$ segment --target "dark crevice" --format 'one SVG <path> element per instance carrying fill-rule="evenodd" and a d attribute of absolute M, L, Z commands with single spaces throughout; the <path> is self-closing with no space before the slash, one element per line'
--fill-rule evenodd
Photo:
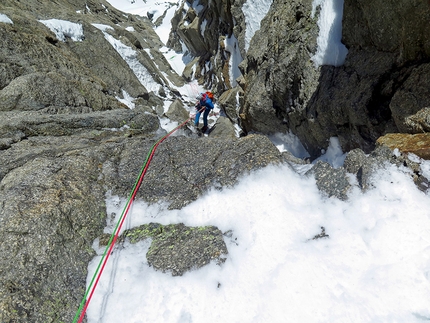
<path fill-rule="evenodd" d="M 55 46 L 56 46 L 57 42 L 58 44 L 58 39 L 54 37 L 50 36 L 46 36 L 45 39 L 51 44 Z"/>
<path fill-rule="evenodd" d="M 385 129 L 384 125 L 392 119 L 392 114 L 389 106 L 394 95 L 409 77 L 415 67 L 429 62 L 430 59 L 410 62 L 400 67 L 398 66 L 393 66 L 393 68 L 381 77 L 378 83 L 373 90 L 373 95 L 367 107 L 370 121 L 382 133 Z"/>

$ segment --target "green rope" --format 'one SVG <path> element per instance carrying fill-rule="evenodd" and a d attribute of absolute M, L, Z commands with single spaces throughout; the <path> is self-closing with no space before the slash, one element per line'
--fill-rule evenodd
<path fill-rule="evenodd" d="M 76 323 L 82 310 L 84 306 L 89 293 L 92 287 L 106 256 L 108 251 L 111 247 L 112 242 L 117 234 L 117 230 L 125 215 L 128 207 L 132 201 L 133 196 L 134 196 L 142 177 L 143 173 L 147 167 L 147 165 L 150 160 L 154 150 L 157 146 L 174 132 L 180 128 L 193 118 L 189 118 L 184 122 L 176 127 L 172 130 L 166 135 L 161 138 L 155 143 L 152 146 L 142 167 L 131 192 L 128 198 L 128 200 L 116 225 L 116 226 L 110 237 L 110 239 L 99 263 L 88 287 L 85 293 L 78 309 L 76 313 L 74 318 L 73 323 Z"/>

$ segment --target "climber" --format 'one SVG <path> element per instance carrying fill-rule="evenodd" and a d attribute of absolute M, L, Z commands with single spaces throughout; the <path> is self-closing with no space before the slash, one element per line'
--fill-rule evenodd
<path fill-rule="evenodd" d="M 214 107 L 214 105 L 211 99 L 207 93 L 201 93 L 195 98 L 200 101 L 196 104 L 197 113 L 195 117 L 194 125 L 197 127 L 198 126 L 201 113 L 203 111 L 203 120 L 204 126 L 200 129 L 203 133 L 207 131 L 208 127 L 208 121 L 207 119 L 210 112 Z"/>

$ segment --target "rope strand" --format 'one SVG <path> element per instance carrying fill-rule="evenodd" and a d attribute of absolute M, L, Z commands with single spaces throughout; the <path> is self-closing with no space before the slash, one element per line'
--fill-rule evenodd
<path fill-rule="evenodd" d="M 126 205 L 123 210 L 121 215 L 113 232 L 96 270 L 88 287 L 81 302 L 77 312 L 72 323 L 81 323 L 85 315 L 87 309 L 97 286 L 106 264 L 111 254 L 119 233 L 133 201 L 135 198 L 151 161 L 159 144 L 160 144 L 172 134 L 194 118 L 191 117 L 176 127 L 167 134 L 161 138 L 153 145 L 148 154 L 145 162 L 142 167 L 139 175 L 130 194 Z M 203 107 L 199 112 L 203 111 Z M 92 287 L 94 283 L 94 287 Z"/>

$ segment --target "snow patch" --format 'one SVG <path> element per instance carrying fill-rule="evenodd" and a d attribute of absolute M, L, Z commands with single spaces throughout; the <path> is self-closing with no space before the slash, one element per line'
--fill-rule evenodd
<path fill-rule="evenodd" d="M 116 97 L 117 100 L 122 103 L 129 107 L 130 109 L 134 109 L 135 107 L 134 98 L 129 95 L 125 90 L 122 90 L 123 98 L 121 98 L 117 96 Z"/>
<path fill-rule="evenodd" d="M 56 36 L 60 41 L 65 42 L 67 37 L 75 41 L 82 41 L 84 38 L 83 28 L 81 24 L 75 23 L 68 21 L 56 19 L 52 19 L 48 20 L 38 20 L 56 34 Z"/>
<path fill-rule="evenodd" d="M 0 13 L 0 22 L 3 23 L 9 24 L 13 24 L 13 22 L 7 15 L 3 14 Z"/>
<path fill-rule="evenodd" d="M 291 130 L 287 133 L 277 133 L 273 135 L 269 136 L 269 138 L 272 142 L 278 149 L 281 153 L 287 151 L 294 155 L 295 157 L 302 158 L 310 157 L 309 153 L 306 150 L 302 144 L 297 136 L 293 134 Z"/>
<path fill-rule="evenodd" d="M 120 41 L 116 39 L 111 35 L 106 32 L 106 29 L 111 28 L 111 27 L 104 25 L 94 24 L 92 25 L 99 29 L 103 32 L 105 38 L 114 48 L 126 62 L 132 70 L 142 85 L 149 91 L 158 92 L 161 86 L 160 84 L 156 83 L 152 76 L 144 66 L 139 62 L 138 57 L 138 53 L 130 47 L 124 44 Z"/>
<path fill-rule="evenodd" d="M 269 10 L 273 0 L 247 0 L 245 4 L 243 5 L 242 10 L 244 14 L 245 18 L 245 23 L 246 27 L 245 34 L 245 50 L 248 51 L 251 40 L 254 35 L 260 28 L 260 24 L 262 20 L 266 15 Z"/>
<path fill-rule="evenodd" d="M 312 17 L 314 17 L 317 7 L 321 8 L 320 14 L 318 19 L 319 33 L 317 40 L 317 51 L 311 59 L 314 63 L 316 67 L 323 65 L 341 66 L 344 62 L 348 51 L 344 44 L 341 43 L 342 32 L 343 0 L 313 0 Z"/>
<path fill-rule="evenodd" d="M 180 223 L 190 226 L 215 225 L 223 232 L 231 230 L 232 234 L 224 238 L 229 251 L 226 262 L 220 266 L 211 264 L 178 277 L 149 268 L 146 256 L 151 240 L 125 245 L 114 250 L 87 311 L 89 323 L 144 322 L 284 322 L 286 317 L 292 322 L 332 322 L 336 323 L 393 322 L 419 323 L 430 316 L 428 302 L 430 296 L 430 219 L 428 214 L 430 199 L 415 187 L 409 175 L 394 167 L 380 172 L 375 177 L 375 188 L 364 193 L 355 191 L 349 201 L 326 199 L 321 196 L 312 177 L 300 176 L 287 166 L 270 166 L 245 177 L 232 188 L 214 189 L 198 200 L 180 210 L 168 210 L 165 204 L 148 205 L 140 201 L 135 201 L 124 228 L 130 228 L 145 223 L 155 222 L 163 224 Z M 120 214 L 125 203 L 122 198 L 112 202 L 107 198 L 108 213 Z M 99 259 L 98 255 L 88 267 L 88 281 L 92 276 Z M 322 226 L 329 237 L 311 240 L 320 233 Z"/>
<path fill-rule="evenodd" d="M 323 155 L 316 159 L 315 159 L 313 163 L 315 163 L 320 160 L 324 162 L 326 162 L 333 166 L 334 168 L 338 168 L 342 166 L 346 157 L 347 153 L 343 153 L 343 152 L 340 145 L 339 139 L 336 137 L 331 137 L 330 140 L 329 147 L 328 145 L 327 151 L 322 151 Z"/>

